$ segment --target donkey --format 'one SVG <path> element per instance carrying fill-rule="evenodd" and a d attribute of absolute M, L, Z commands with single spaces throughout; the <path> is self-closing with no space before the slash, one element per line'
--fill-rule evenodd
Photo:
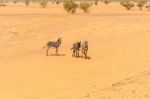
<path fill-rule="evenodd" d="M 56 48 L 56 56 L 58 53 L 58 48 L 60 47 L 61 43 L 61 38 L 58 38 L 57 41 L 50 41 L 42 48 L 47 48 L 46 51 L 46 56 L 48 56 L 48 54 L 49 48 L 54 47 L 52 48 Z"/>
<path fill-rule="evenodd" d="M 84 41 L 82 45 L 81 46 L 82 50 L 81 48 L 82 52 L 82 57 L 87 58 L 88 46 L 88 41 Z"/>
<path fill-rule="evenodd" d="M 79 53 L 81 45 L 81 42 L 77 41 L 79 42 L 74 43 L 72 48 L 70 49 L 73 50 L 72 55 L 73 58 L 74 56 L 77 57 L 79 57 Z"/>

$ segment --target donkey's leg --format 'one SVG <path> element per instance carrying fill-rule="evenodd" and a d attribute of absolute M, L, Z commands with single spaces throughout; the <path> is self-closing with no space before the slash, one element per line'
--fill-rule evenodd
<path fill-rule="evenodd" d="M 75 55 L 75 50 L 73 48 L 72 57 L 76 56 Z"/>
<path fill-rule="evenodd" d="M 77 50 L 75 50 L 75 57 L 77 57 Z"/>
<path fill-rule="evenodd" d="M 79 54 L 80 50 L 78 48 L 78 56 L 79 58 Z"/>
<path fill-rule="evenodd" d="M 73 58 L 74 51 L 72 51 L 72 56 Z"/>
<path fill-rule="evenodd" d="M 58 55 L 58 48 L 56 48 L 56 55 Z"/>
<path fill-rule="evenodd" d="M 79 50 L 77 50 L 77 57 L 79 57 Z"/>
<path fill-rule="evenodd" d="M 49 48 L 50 47 L 47 47 L 46 52 L 46 56 L 48 56 Z"/>
<path fill-rule="evenodd" d="M 83 52 L 83 56 L 85 59 L 86 54 L 85 56 L 86 52 L 84 48 Z"/>
<path fill-rule="evenodd" d="M 74 56 L 76 57 L 76 49 L 74 52 Z"/>
<path fill-rule="evenodd" d="M 84 57 L 84 50 L 82 48 L 82 57 Z"/>
<path fill-rule="evenodd" d="M 78 57 L 78 50 L 76 50 L 76 57 Z"/>
<path fill-rule="evenodd" d="M 78 49 L 78 57 L 80 57 L 80 49 Z"/>
<path fill-rule="evenodd" d="M 85 52 L 85 58 L 87 58 L 87 49 Z"/>

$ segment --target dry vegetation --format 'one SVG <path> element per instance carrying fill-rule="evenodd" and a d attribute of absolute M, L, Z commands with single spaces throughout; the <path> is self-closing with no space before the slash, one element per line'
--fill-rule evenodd
<path fill-rule="evenodd" d="M 148 9 L 149 12 L 149 8 L 148 5 L 145 5 L 149 3 L 149 0 L 94 0 L 84 1 L 80 0 L 82 1 L 70 0 L 27 0 L 21 1 L 19 0 L 15 1 L 17 0 L 11 1 L 11 0 L 9 1 L 5 0 L 1 0 L 0 3 L 1 3 L 0 6 L 4 6 L 8 3 L 13 2 L 15 4 L 20 2 L 24 2 L 27 7 L 30 5 L 30 2 L 37 3 L 39 3 L 44 9 L 47 6 L 48 2 L 52 2 L 52 4 L 56 3 L 58 5 L 61 3 L 65 4 L 64 5 L 65 10 L 68 12 L 75 13 L 77 8 L 78 8 L 79 5 L 75 2 L 80 2 L 80 6 L 79 9 L 80 8 L 86 13 L 90 6 L 94 3 L 96 5 L 98 5 L 98 2 L 102 2 L 108 5 L 109 3 L 114 2 L 120 2 L 120 4 L 126 8 L 128 10 L 129 10 L 135 6 L 136 4 L 138 8 L 139 6 L 139 8 L 141 11 L 144 6 L 146 6 L 144 7 Z"/>

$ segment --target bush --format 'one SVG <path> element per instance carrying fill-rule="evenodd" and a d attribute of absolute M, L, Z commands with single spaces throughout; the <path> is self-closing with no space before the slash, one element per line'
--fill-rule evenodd
<path fill-rule="evenodd" d="M 110 0 L 104 0 L 105 5 L 106 4 L 110 3 Z"/>
<path fill-rule="evenodd" d="M 150 10 L 150 5 L 149 5 L 144 6 L 148 9 L 149 12 Z"/>
<path fill-rule="evenodd" d="M 97 7 L 98 4 L 98 0 L 95 0 L 94 3 Z"/>
<path fill-rule="evenodd" d="M 64 8 L 67 12 L 71 12 L 72 14 L 76 12 L 76 8 L 79 6 L 72 0 L 64 0 L 64 5 L 63 3 Z"/>
<path fill-rule="evenodd" d="M 5 7 L 8 5 L 0 3 L 0 6 Z"/>
<path fill-rule="evenodd" d="M 43 1 L 39 4 L 44 8 L 46 8 L 47 4 L 47 1 Z"/>
<path fill-rule="evenodd" d="M 56 1 L 56 4 L 59 5 L 61 3 L 58 1 Z"/>
<path fill-rule="evenodd" d="M 80 7 L 86 14 L 91 6 L 91 4 L 87 2 L 82 2 L 80 3 Z"/>
<path fill-rule="evenodd" d="M 147 2 L 146 0 L 138 0 L 137 5 L 138 6 L 141 11 L 143 7 Z"/>
<path fill-rule="evenodd" d="M 134 8 L 134 3 L 131 3 L 130 0 L 124 0 L 119 3 L 126 8 L 128 10 L 130 10 L 133 6 Z"/>
<path fill-rule="evenodd" d="M 25 0 L 25 3 L 28 8 L 29 3 L 30 5 L 30 0 Z"/>
<path fill-rule="evenodd" d="M 18 1 L 14 0 L 13 3 L 16 4 L 17 2 Z"/>
<path fill-rule="evenodd" d="M 134 4 L 133 3 L 130 3 L 126 4 L 121 4 L 128 10 L 130 10 L 133 6 L 134 8 Z"/>

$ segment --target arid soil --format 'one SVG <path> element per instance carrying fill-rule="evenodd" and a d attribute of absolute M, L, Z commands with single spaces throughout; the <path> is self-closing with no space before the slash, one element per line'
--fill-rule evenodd
<path fill-rule="evenodd" d="M 136 7 L 128 11 L 123 7 L 117 3 L 110 3 L 108 6 L 101 3 L 97 6 L 92 6 L 89 13 L 84 13 L 78 9 L 76 14 L 68 14 L 63 8 L 62 4 L 58 5 L 49 4 L 46 9 L 41 8 L 38 4 L 32 4 L 28 7 L 21 3 L 17 4 L 10 4 L 6 7 L 0 7 L 0 99 L 150 99 L 150 77 L 149 73 L 150 67 L 150 13 L 144 8 L 142 12 Z M 75 41 L 82 41 L 88 40 L 89 44 L 88 59 L 78 58 L 71 57 L 72 52 L 70 49 Z M 55 56 L 55 49 L 50 49 L 49 56 L 46 56 L 46 50 L 42 47 L 49 41 L 56 41 L 60 36 L 62 39 L 62 44 L 59 50 L 59 55 Z"/>

